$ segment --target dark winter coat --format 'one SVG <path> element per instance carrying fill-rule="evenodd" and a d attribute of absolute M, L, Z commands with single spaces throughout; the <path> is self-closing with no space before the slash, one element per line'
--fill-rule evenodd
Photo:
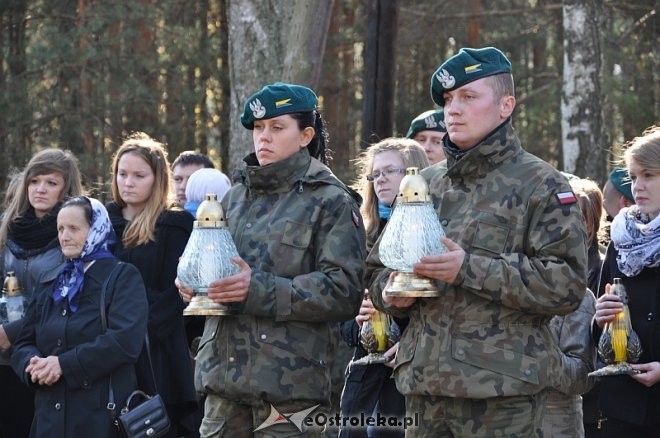
<path fill-rule="evenodd" d="M 606 283 L 613 284 L 613 278 L 620 278 L 627 291 L 632 327 L 641 340 L 643 352 L 639 363 L 647 363 L 660 360 L 660 267 L 645 268 L 636 277 L 627 277 L 619 271 L 616 260 L 617 252 L 614 245 L 610 242 L 602 269 L 598 295 L 604 293 Z M 660 384 L 656 384 L 649 388 L 625 375 L 601 378 L 599 382 L 599 406 L 604 416 L 639 425 L 648 424 L 660 424 Z M 598 342 L 602 330 L 593 323 L 594 342 Z"/>
<path fill-rule="evenodd" d="M 158 217 L 155 228 L 155 240 L 143 245 L 127 248 L 122 243 L 122 237 L 128 222 L 123 218 L 121 210 L 114 202 L 106 206 L 118 240 L 114 253 L 121 260 L 135 265 L 141 273 L 147 293 L 149 306 L 148 329 L 152 359 L 158 393 L 162 396 L 168 407 L 168 412 L 177 418 L 195 409 L 197 404 L 197 396 L 194 389 L 192 364 L 184 328 L 183 311 L 185 306 L 174 283 L 177 273 L 178 260 L 184 250 L 191 232 L 194 218 L 184 210 L 165 210 Z M 141 389 L 153 392 L 148 364 L 145 357 L 141 357 L 138 368 Z"/>
<path fill-rule="evenodd" d="M 115 401 L 124 400 L 136 387 L 135 363 L 142 349 L 146 328 L 147 306 L 144 287 L 136 268 L 123 263 L 114 283 L 109 284 L 106 293 L 107 331 L 103 331 L 100 316 L 100 298 L 102 285 L 118 262 L 116 259 L 102 259 L 94 262 L 85 273 L 84 287 L 79 294 L 78 311 L 72 314 L 66 299 L 57 305 L 53 302 L 51 292 L 60 267 L 47 271 L 41 278 L 36 298 L 29 306 L 24 325 L 15 345 L 12 357 L 13 369 L 25 383 L 36 388 L 35 413 L 31 431 L 31 437 L 115 437 L 115 427 L 107 407 L 109 395 L 109 381 L 111 375 Z M 33 384 L 30 377 L 24 370 L 34 355 L 42 357 L 57 356 L 62 370 L 62 378 L 52 386 Z"/>

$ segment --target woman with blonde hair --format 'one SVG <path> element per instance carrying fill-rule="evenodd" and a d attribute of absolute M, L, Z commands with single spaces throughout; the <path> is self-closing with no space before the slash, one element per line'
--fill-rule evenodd
<path fill-rule="evenodd" d="M 367 248 L 371 248 L 384 228 L 390 216 L 391 209 L 407 167 L 417 167 L 421 170 L 430 164 L 425 151 L 415 140 L 404 138 L 386 138 L 368 148 L 357 161 L 361 173 L 356 185 L 364 200 L 361 209 L 367 236 Z M 340 404 L 342 417 L 374 416 L 378 415 L 402 418 L 405 413 L 405 404 L 403 396 L 398 392 L 391 376 L 394 356 L 398 347 L 398 343 L 384 354 L 393 360 L 387 364 L 350 364 L 346 371 L 346 377 Z M 376 310 L 373 305 L 367 291 L 357 316 L 341 324 L 341 334 L 348 346 L 355 348 L 353 357 L 354 361 L 366 356 L 367 352 L 360 343 L 360 331 L 363 325 Z M 368 431 L 364 428 L 342 426 L 339 433 L 340 438 L 375 436 L 403 437 L 403 428 L 393 428 L 387 431 Z M 403 330 L 407 324 L 407 319 L 396 319 L 395 323 Z"/>
<path fill-rule="evenodd" d="M 381 220 L 389 218 L 389 209 L 394 201 L 398 190 L 398 185 L 405 174 L 405 167 L 417 167 L 421 170 L 429 165 L 429 161 L 423 149 L 415 140 L 403 138 L 387 138 L 367 148 L 357 161 L 360 177 L 355 184 L 355 188 L 363 197 L 361 212 L 365 225 L 367 235 L 368 247 L 371 247 L 380 234 L 380 226 Z M 400 167 L 391 166 L 384 168 L 382 172 L 374 173 L 374 160 L 377 155 L 381 158 L 399 156 Z M 381 185 L 380 181 L 387 182 Z"/>
<path fill-rule="evenodd" d="M 642 353 L 638 363 L 630 364 L 637 374 L 603 377 L 600 382 L 599 406 L 607 421 L 602 422 L 601 437 L 637 436 L 657 436 L 660 425 L 660 332 L 660 232 L 660 126 L 650 127 L 643 135 L 633 139 L 623 153 L 623 161 L 630 177 L 635 204 L 624 208 L 615 216 L 611 229 L 611 242 L 608 247 L 602 269 L 593 328 L 594 341 L 598 340 L 606 323 L 615 319 L 620 312 L 624 311 L 624 304 L 619 297 L 610 291 L 615 278 L 619 278 L 627 292 L 627 300 L 630 322 L 641 343 Z"/>
<path fill-rule="evenodd" d="M 5 212 L 0 230 L 0 263 L 2 278 L 9 272 L 13 271 L 27 299 L 32 299 L 37 282 L 41 274 L 57 266 L 65 260 L 58 244 L 56 219 L 64 197 L 80 195 L 83 191 L 76 157 L 69 151 L 57 149 L 46 149 L 34 154 L 16 182 L 16 188 Z M 23 318 L 0 325 L 0 385 L 4 393 L 11 396 L 0 397 L 0 437 L 19 437 L 28 436 L 34 410 L 34 391 L 23 385 L 10 366 L 11 347 L 23 327 Z"/>
<path fill-rule="evenodd" d="M 170 185 L 170 167 L 164 145 L 143 133 L 135 133 L 128 137 L 119 148 L 114 157 L 112 167 L 112 191 L 113 201 L 106 206 L 118 240 L 114 252 L 119 259 L 135 265 L 140 272 L 146 289 L 149 306 L 148 333 L 151 356 L 156 381 L 154 387 L 149 387 L 152 380 L 144 355 L 138 363 L 138 379 L 143 390 L 156 391 L 163 397 L 173 426 L 170 430 L 171 436 L 180 436 L 188 432 L 180 421 L 196 409 L 197 399 L 193 384 L 193 372 L 185 334 L 183 315 L 184 304 L 180 298 L 174 283 L 178 261 L 185 247 L 192 229 L 193 218 L 175 202 Z"/>

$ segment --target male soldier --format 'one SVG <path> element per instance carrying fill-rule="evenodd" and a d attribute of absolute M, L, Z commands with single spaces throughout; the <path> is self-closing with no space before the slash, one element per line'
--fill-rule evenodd
<path fill-rule="evenodd" d="M 635 203 L 631 187 L 631 181 L 625 168 L 615 168 L 610 172 L 608 180 L 603 187 L 603 192 L 604 208 L 608 216 L 608 220 L 611 222 L 622 208 L 631 206 Z"/>
<path fill-rule="evenodd" d="M 426 111 L 416 117 L 412 122 L 407 132 L 406 137 L 417 141 L 424 149 L 431 165 L 435 164 L 445 159 L 445 156 L 442 145 L 442 141 L 447 132 L 444 120 L 444 113 L 442 108 L 437 108 L 432 110 Z"/>
<path fill-rule="evenodd" d="M 559 350 L 548 328 L 548 322 L 553 314 L 566 314 L 578 308 L 586 289 L 586 231 L 578 204 L 565 177 L 547 163 L 523 150 L 511 124 L 511 115 L 516 104 L 510 62 L 499 49 L 489 47 L 480 49 L 462 49 L 440 66 L 430 79 L 433 102 L 444 107 L 448 135 L 442 143 L 447 157 L 446 166 L 431 166 L 422 172 L 428 183 L 436 211 L 448 237 L 442 240 L 448 252 L 423 258 L 414 265 L 414 273 L 433 279 L 442 294 L 436 298 L 390 297 L 384 291 L 392 270 L 382 268 L 378 244 L 367 258 L 367 274 L 376 304 L 393 314 L 410 317 L 410 322 L 402 337 L 395 364 L 396 387 L 406 396 L 406 416 L 420 419 L 416 428 L 408 431 L 414 437 L 433 437 L 540 436 L 544 388 L 556 382 L 561 368 Z"/>
<path fill-rule="evenodd" d="M 172 177 L 177 200 L 181 206 L 184 206 L 187 200 L 185 193 L 187 182 L 192 173 L 203 168 L 216 168 L 208 156 L 194 151 L 185 151 L 180 154 L 177 157 L 171 165 L 172 171 Z"/>

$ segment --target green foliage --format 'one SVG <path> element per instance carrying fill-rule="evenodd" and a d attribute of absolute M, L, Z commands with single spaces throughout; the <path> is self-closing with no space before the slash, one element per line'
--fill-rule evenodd
<path fill-rule="evenodd" d="M 228 60 L 223 58 L 227 40 L 223 11 L 227 0 L 114 0 L 59 1 L 29 0 L 0 3 L 0 123 L 0 144 L 8 157 L 0 163 L 0 190 L 11 167 L 22 167 L 36 149 L 53 146 L 70 148 L 81 160 L 81 170 L 89 186 L 105 191 L 112 153 L 127 133 L 140 129 L 168 144 L 171 158 L 186 149 L 202 150 L 218 160 L 227 155 L 229 115 Z M 504 50 L 512 61 L 516 82 L 518 106 L 514 115 L 516 128 L 526 148 L 554 164 L 560 164 L 561 150 L 560 106 L 563 50 L 561 3 L 548 0 L 505 0 L 454 2 L 447 0 L 409 0 L 400 4 L 396 54 L 397 61 L 394 124 L 395 134 L 404 135 L 412 118 L 433 106 L 429 93 L 429 76 L 444 59 L 463 46 L 494 45 Z M 606 0 L 607 25 L 604 29 L 605 83 L 613 147 L 634 136 L 658 119 L 654 112 L 654 76 L 652 55 L 656 38 L 653 20 L 648 15 L 655 5 L 654 0 Z M 361 124 L 363 72 L 362 53 L 369 1 L 336 0 L 318 90 L 335 154 L 334 171 L 348 182 L 353 176 L 352 160 L 359 151 Z"/>

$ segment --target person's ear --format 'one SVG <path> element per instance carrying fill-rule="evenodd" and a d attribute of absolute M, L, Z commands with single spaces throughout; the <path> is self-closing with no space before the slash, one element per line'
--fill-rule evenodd
<path fill-rule="evenodd" d="M 502 119 L 506 119 L 510 117 L 514 110 L 515 109 L 516 101 L 514 96 L 509 95 L 501 98 L 500 101 L 500 114 Z"/>
<path fill-rule="evenodd" d="M 314 137 L 315 133 L 315 129 L 311 127 L 306 127 L 301 133 L 301 141 L 300 148 L 307 147 Z"/>

